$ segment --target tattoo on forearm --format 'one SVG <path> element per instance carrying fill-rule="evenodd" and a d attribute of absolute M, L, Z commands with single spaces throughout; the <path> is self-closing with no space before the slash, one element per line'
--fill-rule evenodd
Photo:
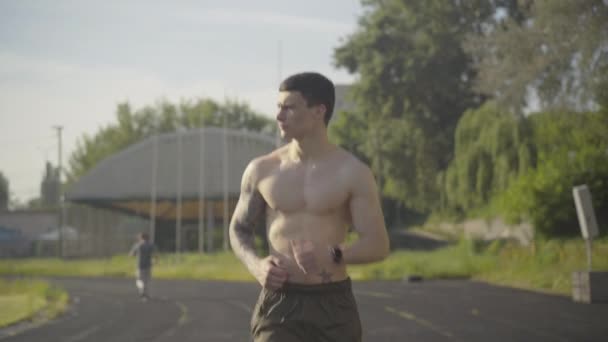
<path fill-rule="evenodd" d="M 332 278 L 332 274 L 328 272 L 324 269 L 318 274 L 321 277 L 322 283 L 327 283 L 331 282 Z"/>
<path fill-rule="evenodd" d="M 245 187 L 242 192 L 234 215 L 233 226 L 232 228 L 236 238 L 239 243 L 239 246 L 234 246 L 247 253 L 255 253 L 254 242 L 254 233 L 255 229 L 264 219 L 266 203 L 260 193 L 249 187 Z"/>

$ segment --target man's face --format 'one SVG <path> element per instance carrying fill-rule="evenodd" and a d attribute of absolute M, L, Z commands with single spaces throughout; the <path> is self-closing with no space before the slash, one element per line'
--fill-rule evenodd
<path fill-rule="evenodd" d="M 314 129 L 315 125 L 319 125 L 320 111 L 320 106 L 308 106 L 307 102 L 299 91 L 282 91 L 279 93 L 278 106 L 278 112 L 276 118 L 282 138 L 284 139 L 301 138 L 305 136 Z"/>

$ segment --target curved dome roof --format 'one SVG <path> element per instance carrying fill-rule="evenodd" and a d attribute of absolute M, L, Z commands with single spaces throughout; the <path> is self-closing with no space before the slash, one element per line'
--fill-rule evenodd
<path fill-rule="evenodd" d="M 200 191 L 206 200 L 220 199 L 223 195 L 225 175 L 229 196 L 234 198 L 239 195 L 241 176 L 246 166 L 253 158 L 268 153 L 276 147 L 275 139 L 266 135 L 245 131 L 208 127 L 200 129 L 191 129 L 180 133 L 167 133 L 148 138 L 125 149 L 103 160 L 71 186 L 66 195 L 66 200 L 126 211 L 146 216 L 150 205 L 154 183 L 156 183 L 156 197 L 158 201 L 174 202 L 178 195 L 178 173 L 181 165 L 181 197 L 183 201 L 198 200 Z M 226 141 L 227 159 L 227 167 L 225 170 L 223 158 L 224 137 Z M 138 209 L 127 203 L 139 203 Z M 156 163 L 156 182 L 153 181 Z M 204 180 L 201 188 L 201 175 Z"/>

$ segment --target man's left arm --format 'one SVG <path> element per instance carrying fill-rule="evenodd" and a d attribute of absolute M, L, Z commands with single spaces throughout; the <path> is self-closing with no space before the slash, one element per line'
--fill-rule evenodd
<path fill-rule="evenodd" d="M 389 239 L 385 226 L 376 183 L 372 174 L 368 167 L 363 165 L 355 170 L 354 170 L 351 195 L 349 199 L 349 206 L 352 222 L 354 229 L 358 234 L 358 239 L 351 244 L 343 248 L 342 255 L 343 262 L 347 264 L 358 264 L 375 262 L 380 261 L 387 257 L 389 253 Z"/>

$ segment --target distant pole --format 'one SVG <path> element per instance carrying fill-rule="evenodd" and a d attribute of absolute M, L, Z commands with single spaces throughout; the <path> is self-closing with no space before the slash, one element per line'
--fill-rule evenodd
<path fill-rule="evenodd" d="M 58 125 L 53 127 L 57 130 L 58 144 L 58 173 L 57 177 L 59 197 L 58 199 L 59 203 L 58 216 L 58 255 L 61 259 L 64 255 L 63 250 L 63 230 L 64 212 L 63 214 L 64 204 L 63 198 L 62 175 L 62 131 L 63 127 Z"/>
<path fill-rule="evenodd" d="M 204 220 L 204 213 L 205 191 L 205 183 L 204 185 L 205 177 L 205 154 L 204 147 L 205 149 L 204 138 L 204 122 L 202 122 L 201 127 L 199 132 L 200 142 L 199 175 L 199 192 L 198 211 L 199 209 L 198 218 L 198 233 L 198 247 L 199 253 L 204 253 L 204 227 L 205 229 Z"/>
<path fill-rule="evenodd" d="M 223 249 L 228 251 L 229 247 L 229 208 L 228 193 L 229 173 L 228 152 L 227 123 L 227 113 L 224 113 L 223 122 L 223 141 L 222 145 L 223 165 L 223 224 Z"/>
<path fill-rule="evenodd" d="M 278 81 L 277 85 L 281 83 L 282 81 L 282 41 L 280 40 L 278 40 L 277 51 L 277 73 Z"/>
<path fill-rule="evenodd" d="M 282 81 L 282 41 L 278 39 L 277 52 L 277 75 L 278 79 L 277 84 L 275 87 L 278 87 Z M 282 144 L 282 140 L 280 135 L 280 131 L 277 124 L 275 139 L 275 147 L 277 148 L 281 146 Z"/>
<path fill-rule="evenodd" d="M 158 142 L 159 138 L 158 123 L 158 118 L 155 118 L 155 130 L 153 140 L 153 162 L 152 169 L 151 192 L 150 223 L 149 231 L 150 237 L 150 241 L 154 244 L 155 236 L 156 210 L 157 184 L 158 162 Z"/>
<path fill-rule="evenodd" d="M 178 127 L 177 134 L 178 149 L 177 156 L 177 182 L 176 215 L 176 251 L 178 258 L 181 252 L 181 236 L 182 214 L 182 171 L 183 167 L 182 162 L 182 127 Z"/>

